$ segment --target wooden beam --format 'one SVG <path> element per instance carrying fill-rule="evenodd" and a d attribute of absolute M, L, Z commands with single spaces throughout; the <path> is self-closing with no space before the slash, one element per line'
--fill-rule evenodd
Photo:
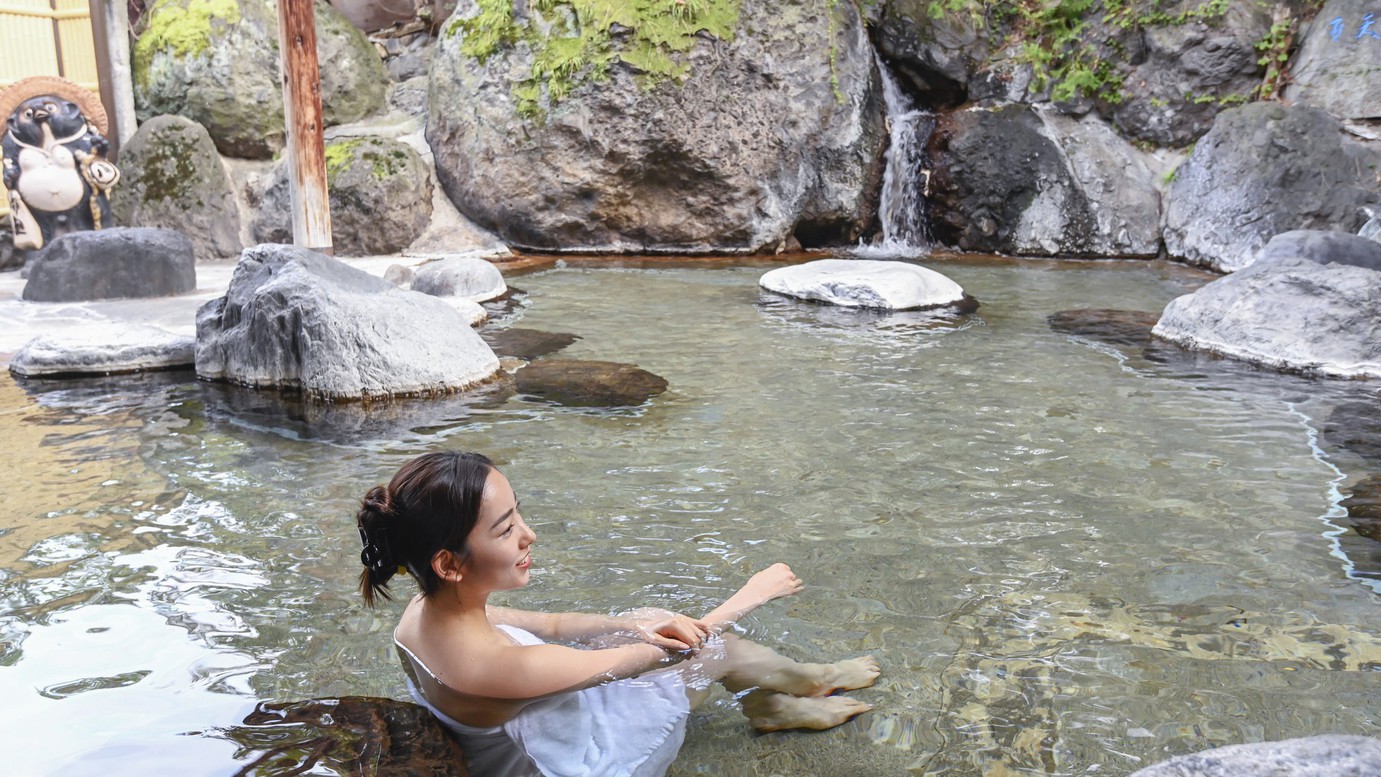
<path fill-rule="evenodd" d="M 97 64 L 99 92 L 107 114 L 109 129 L 106 136 L 111 145 L 110 160 L 118 162 L 118 150 L 128 142 L 137 129 L 130 58 L 128 10 L 125 0 L 89 0 L 90 16 Z"/>
<path fill-rule="evenodd" d="M 313 0 L 278 0 L 279 36 L 283 75 L 283 91 L 288 177 L 290 189 L 294 244 L 331 255 L 333 250 L 325 158 L 319 71 L 314 20 Z"/>

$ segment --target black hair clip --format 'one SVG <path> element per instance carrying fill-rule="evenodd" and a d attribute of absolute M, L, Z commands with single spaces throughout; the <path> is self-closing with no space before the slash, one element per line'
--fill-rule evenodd
<path fill-rule="evenodd" d="M 387 541 L 387 537 L 380 537 L 381 542 L 374 542 L 363 527 L 357 527 L 363 546 L 360 557 L 362 564 L 375 573 L 380 573 L 395 566 Z"/>

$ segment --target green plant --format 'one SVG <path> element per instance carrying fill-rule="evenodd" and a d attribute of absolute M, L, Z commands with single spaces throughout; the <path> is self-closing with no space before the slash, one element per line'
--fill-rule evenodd
<path fill-rule="evenodd" d="M 1258 97 L 1263 100 L 1271 100 L 1277 98 L 1287 78 L 1287 67 L 1296 30 L 1297 21 L 1284 5 L 1275 8 L 1271 29 L 1253 46 L 1261 54 L 1256 63 L 1266 68 L 1262 83 L 1258 88 Z"/>

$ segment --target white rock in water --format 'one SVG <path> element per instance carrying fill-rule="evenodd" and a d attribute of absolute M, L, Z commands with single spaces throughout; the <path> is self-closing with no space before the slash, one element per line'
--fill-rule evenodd
<path fill-rule="evenodd" d="M 913 264 L 891 261 L 826 259 L 775 269 L 764 274 L 758 283 L 766 290 L 793 297 L 841 306 L 891 310 L 907 310 L 937 307 L 959 303 L 966 299 L 964 289 L 942 274 Z"/>
<path fill-rule="evenodd" d="M 440 297 L 442 301 L 449 305 L 466 318 L 470 326 L 475 327 L 485 323 L 488 318 L 488 312 L 481 304 L 466 297 Z"/>
<path fill-rule="evenodd" d="M 1373 777 L 1381 773 L 1381 740 L 1362 736 L 1321 735 L 1273 742 L 1262 742 L 1225 746 L 1193 754 L 1179 756 L 1136 772 L 1130 777 Z"/>
<path fill-rule="evenodd" d="M 418 268 L 412 280 L 411 289 L 428 295 L 442 297 L 459 296 L 478 302 L 484 302 L 501 296 L 507 292 L 507 286 L 499 269 L 490 262 L 480 258 L 456 256 L 429 262 Z"/>
<path fill-rule="evenodd" d="M 1381 271 L 1339 263 L 1320 264 L 1303 257 L 1289 257 L 1256 263 L 1169 302 L 1152 334 L 1188 348 L 1204 350 L 1280 369 L 1295 370 L 1334 376 L 1381 378 L 1381 338 L 1377 337 L 1377 312 L 1381 307 Z"/>
<path fill-rule="evenodd" d="M 31 340 L 16 353 L 9 366 L 10 372 L 27 377 L 66 375 L 99 375 L 187 367 L 194 363 L 195 338 L 189 335 L 181 335 L 153 326 L 133 325 L 114 328 L 101 328 L 69 333 L 38 336 Z"/>

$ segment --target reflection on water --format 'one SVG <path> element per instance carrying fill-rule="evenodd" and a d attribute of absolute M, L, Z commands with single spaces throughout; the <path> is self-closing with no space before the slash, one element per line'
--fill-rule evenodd
<path fill-rule="evenodd" d="M 366 612 L 354 593 L 358 551 L 350 517 L 361 494 L 418 452 L 453 447 L 484 450 L 508 470 L 539 535 L 533 586 L 505 601 L 534 608 L 613 610 L 638 602 L 700 612 L 768 562 L 788 561 L 810 584 L 803 596 L 767 607 L 744 626 L 748 634 L 799 658 L 877 654 L 886 672 L 876 688 L 858 693 L 877 709 L 826 734 L 750 735 L 727 694 L 697 713 L 675 774 L 1124 774 L 1171 755 L 1226 744 L 1320 733 L 1373 733 L 1381 705 L 1381 637 L 1374 622 L 1381 553 L 1340 519 L 1339 488 L 1378 468 L 1326 422 L 1338 407 L 1376 406 L 1375 386 L 1283 376 L 1220 359 L 1097 342 L 1051 331 L 1045 318 L 1062 309 L 1094 307 L 1155 310 L 1201 281 L 1175 269 L 1136 263 L 950 264 L 929 260 L 983 303 L 975 314 L 882 314 L 795 303 L 757 291 L 761 268 L 552 270 L 522 279 L 528 295 L 504 323 L 580 335 L 561 357 L 632 362 L 669 380 L 670 391 L 641 407 L 604 411 L 531 402 L 500 389 L 444 400 L 329 407 L 193 381 L 185 372 L 111 381 L 0 383 L 0 417 L 10 478 L 0 551 L 0 727 L 29 746 L 7 761 L 17 773 L 231 773 L 264 756 L 255 704 L 366 695 L 406 698 L 388 637 L 401 603 Z M 313 762 L 327 774 L 347 756 Z"/>

